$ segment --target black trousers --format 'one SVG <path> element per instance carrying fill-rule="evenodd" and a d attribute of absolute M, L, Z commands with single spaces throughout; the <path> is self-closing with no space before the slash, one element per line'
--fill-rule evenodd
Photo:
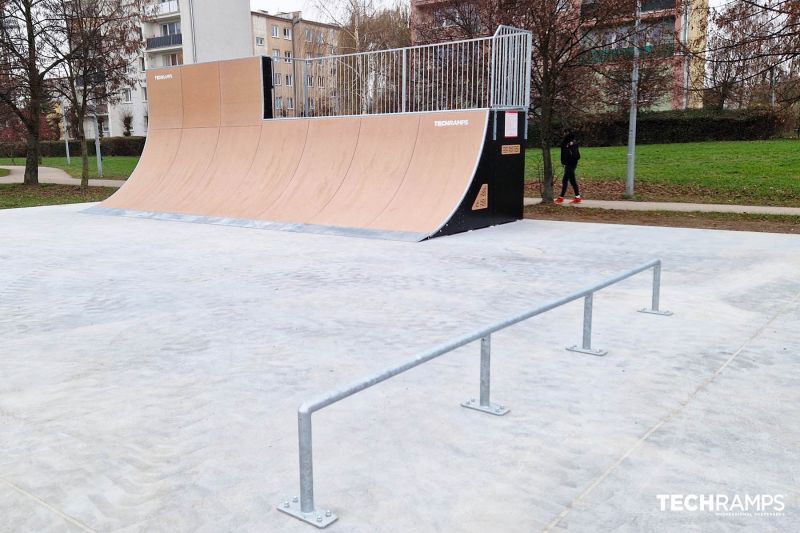
<path fill-rule="evenodd" d="M 571 184 L 576 196 L 580 196 L 579 188 L 577 182 L 575 174 L 576 166 L 565 166 L 565 170 L 563 180 L 562 182 L 561 197 L 565 196 L 569 184 Z"/>

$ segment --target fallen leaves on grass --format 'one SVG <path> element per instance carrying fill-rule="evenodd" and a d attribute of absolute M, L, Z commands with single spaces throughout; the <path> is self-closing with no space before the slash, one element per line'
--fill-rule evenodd
<path fill-rule="evenodd" d="M 525 218 L 544 220 L 551 220 L 619 224 L 709 229 L 779 233 L 800 234 L 800 217 L 792 216 L 751 214 L 685 212 L 653 211 L 634 211 L 582 208 L 571 208 L 567 206 L 545 205 L 541 204 L 525 208 Z"/>

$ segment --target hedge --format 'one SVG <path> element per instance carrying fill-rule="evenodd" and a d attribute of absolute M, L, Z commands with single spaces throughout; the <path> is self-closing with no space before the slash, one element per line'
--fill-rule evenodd
<path fill-rule="evenodd" d="M 689 142 L 751 140 L 762 140 L 781 136 L 786 126 L 786 120 L 783 115 L 766 110 L 688 110 L 682 111 L 644 112 L 639 114 L 637 122 L 637 144 L 661 144 Z M 628 136 L 628 118 L 617 115 L 596 115 L 569 126 L 578 134 L 581 144 L 585 146 L 618 146 L 627 144 Z M 534 119 L 529 127 L 529 146 L 540 146 L 540 135 L 538 126 Z M 553 142 L 557 146 L 564 125 L 558 123 Z"/>
<path fill-rule="evenodd" d="M 101 149 L 104 156 L 140 156 L 144 147 L 145 137 L 132 137 L 110 137 L 101 139 Z M 41 157 L 65 157 L 65 142 L 61 141 L 44 141 L 40 143 Z M 0 143 L 0 157 L 25 158 L 27 153 L 26 143 Z M 69 141 L 70 155 L 77 157 L 80 153 L 80 143 L 76 141 Z M 88 139 L 88 150 L 90 155 L 95 155 L 95 144 L 94 139 Z"/>

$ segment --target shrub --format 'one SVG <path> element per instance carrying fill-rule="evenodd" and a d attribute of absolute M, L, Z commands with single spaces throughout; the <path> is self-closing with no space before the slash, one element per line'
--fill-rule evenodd
<path fill-rule="evenodd" d="M 688 142 L 748 140 L 762 140 L 780 136 L 785 128 L 785 114 L 764 110 L 704 110 L 697 110 L 653 112 L 643 112 L 639 114 L 637 122 L 637 144 L 662 144 Z M 570 125 L 579 135 L 581 142 L 584 146 L 618 146 L 627 144 L 628 132 L 628 118 L 617 115 L 596 115 L 589 117 L 580 123 Z M 537 125 L 533 122 L 530 126 L 529 142 L 530 146 L 540 146 L 540 137 Z M 555 146 L 560 140 L 560 135 L 556 135 L 559 139 L 552 139 Z M 557 132 L 560 134 L 563 125 L 558 124 Z"/>
<path fill-rule="evenodd" d="M 140 156 L 144 147 L 145 137 L 131 137 L 115 137 L 101 138 L 101 149 L 104 156 Z M 66 153 L 64 140 L 60 141 L 41 141 L 40 148 L 42 157 L 65 157 Z M 0 157 L 6 157 L 25 158 L 27 151 L 25 142 L 19 143 L 0 143 Z M 70 153 L 72 157 L 80 157 L 80 142 L 76 140 L 69 141 Z M 88 152 L 90 156 L 95 156 L 95 146 L 94 139 L 88 139 Z"/>

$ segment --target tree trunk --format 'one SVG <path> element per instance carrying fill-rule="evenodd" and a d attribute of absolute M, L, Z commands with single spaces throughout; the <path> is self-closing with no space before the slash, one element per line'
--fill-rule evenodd
<path fill-rule="evenodd" d="M 38 132 L 32 132 L 29 130 L 26 136 L 26 150 L 27 148 L 26 162 L 24 176 L 24 185 L 38 185 L 39 183 L 38 175 L 39 159 L 39 137 Z"/>
<path fill-rule="evenodd" d="M 86 190 L 89 185 L 89 162 L 88 147 L 83 124 L 83 120 L 79 120 L 78 125 L 78 133 L 80 140 L 82 168 L 81 177 L 81 184 L 80 186 L 82 190 Z"/>
<path fill-rule="evenodd" d="M 543 204 L 551 204 L 554 198 L 553 189 L 553 177 L 554 173 L 551 155 L 552 141 L 552 109 L 549 103 L 545 102 L 543 98 L 540 125 L 541 144 L 543 163 L 543 181 L 541 194 Z"/>

